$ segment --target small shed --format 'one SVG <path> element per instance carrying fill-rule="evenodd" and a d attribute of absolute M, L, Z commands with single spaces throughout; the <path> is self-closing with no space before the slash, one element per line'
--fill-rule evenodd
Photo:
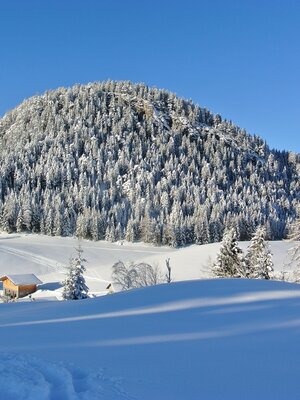
<path fill-rule="evenodd" d="M 1 277 L 0 279 L 3 283 L 3 295 L 10 298 L 20 298 L 28 295 L 29 294 L 34 293 L 37 289 L 37 285 L 42 284 L 42 282 L 33 274 L 21 274 L 17 275 L 6 275 Z"/>
<path fill-rule="evenodd" d="M 106 290 L 108 294 L 111 294 L 115 292 L 115 290 L 112 284 L 113 283 L 109 283 L 106 288 L 105 290 Z"/>

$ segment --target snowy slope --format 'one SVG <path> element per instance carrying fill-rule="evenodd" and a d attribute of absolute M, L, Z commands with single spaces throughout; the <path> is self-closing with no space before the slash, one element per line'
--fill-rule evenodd
<path fill-rule="evenodd" d="M 172 277 L 174 281 L 204 278 L 210 277 L 208 265 L 210 260 L 214 260 L 220 245 L 217 243 L 199 246 L 195 245 L 179 249 L 164 247 L 158 247 L 142 244 L 122 244 L 110 243 L 102 241 L 94 242 L 83 240 L 81 243 L 87 263 L 86 279 L 92 292 L 101 292 L 105 286 L 111 279 L 112 265 L 118 261 L 139 261 L 143 260 L 160 267 L 162 271 L 166 271 L 165 260 L 169 257 L 172 270 Z M 79 241 L 73 238 L 49 237 L 41 235 L 10 235 L 2 233 L 0 237 L 0 274 L 11 274 L 34 273 L 46 284 L 42 288 L 52 290 L 58 287 L 60 281 L 64 280 L 65 268 Z M 288 250 L 292 244 L 284 241 L 270 242 L 271 249 L 274 256 L 273 260 L 277 271 L 283 270 L 289 259 Z M 243 242 L 239 245 L 245 250 L 250 242 Z"/>
<path fill-rule="evenodd" d="M 65 274 L 65 268 L 68 264 L 69 259 L 75 253 L 75 249 L 78 245 L 78 240 L 74 238 L 48 237 L 41 235 L 10 235 L 2 233 L 0 236 L 0 274 L 5 274 L 34 273 L 45 283 L 52 283 L 52 286 L 47 285 L 43 288 L 54 288 L 53 283 L 63 281 Z M 84 250 L 83 256 L 87 259 L 87 269 L 86 276 L 90 289 L 95 292 L 103 290 L 103 283 L 111 282 L 111 268 L 114 263 L 120 260 L 127 261 L 134 261 L 155 255 L 162 255 L 170 249 L 137 244 L 135 245 L 130 244 L 126 245 L 114 244 L 102 241 L 98 242 L 84 241 L 79 242 Z"/>
<path fill-rule="evenodd" d="M 165 259 L 170 257 L 170 263 L 172 267 L 172 274 L 175 281 L 179 281 L 189 279 L 193 279 L 206 278 L 210 277 L 209 264 L 214 261 L 220 247 L 220 243 L 214 243 L 200 246 L 196 245 L 192 245 L 175 251 L 171 248 L 168 253 L 152 255 L 147 255 L 144 259 L 153 265 L 156 264 L 165 269 Z M 269 243 L 270 248 L 273 255 L 274 270 L 278 272 L 291 270 L 294 266 L 290 265 L 290 258 L 289 249 L 294 245 L 287 241 L 274 241 Z M 239 245 L 244 252 L 246 252 L 250 242 L 240 242 Z"/>
<path fill-rule="evenodd" d="M 40 302 L 4 304 L 0 306 L 0 339 L 1 353 L 0 370 L 1 398 L 32 400 L 104 399 L 179 400 L 217 399 L 244 400 L 251 399 L 278 400 L 298 398 L 300 387 L 299 375 L 300 327 L 299 313 L 300 301 L 300 286 L 279 282 L 238 280 L 209 280 L 181 282 L 125 292 L 99 298 L 74 302 Z"/>

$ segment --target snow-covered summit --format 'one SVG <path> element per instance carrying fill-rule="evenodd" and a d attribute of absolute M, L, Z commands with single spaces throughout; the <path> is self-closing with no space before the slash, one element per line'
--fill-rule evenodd
<path fill-rule="evenodd" d="M 57 89 L 27 100 L 0 119 L 0 218 L 2 228 L 9 232 L 28 231 L 50 235 L 63 236 L 76 235 L 81 238 L 136 241 L 175 246 L 182 246 L 193 243 L 219 242 L 226 227 L 235 225 L 240 240 L 248 240 L 258 225 L 266 225 L 268 238 L 273 240 L 285 237 L 288 224 L 295 215 L 295 209 L 299 203 L 300 179 L 299 155 L 271 150 L 261 138 L 247 134 L 244 130 L 198 106 L 167 91 L 150 88 L 142 84 L 110 81 Z"/>

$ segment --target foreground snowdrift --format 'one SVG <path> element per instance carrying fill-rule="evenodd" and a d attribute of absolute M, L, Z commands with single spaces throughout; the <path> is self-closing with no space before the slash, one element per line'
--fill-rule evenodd
<path fill-rule="evenodd" d="M 0 330 L 1 356 L 0 369 L 1 397 L 8 399 L 144 399 L 207 399 L 296 399 L 300 390 L 299 374 L 300 326 L 300 286 L 278 282 L 239 280 L 208 280 L 183 282 L 137 290 L 89 300 L 68 302 L 40 302 L 3 304 L 0 308 Z"/>

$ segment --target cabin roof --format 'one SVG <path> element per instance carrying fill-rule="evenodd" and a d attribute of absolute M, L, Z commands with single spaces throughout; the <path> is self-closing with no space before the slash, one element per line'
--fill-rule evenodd
<path fill-rule="evenodd" d="M 0 278 L 0 281 L 4 281 L 5 279 L 9 279 L 12 283 L 18 286 L 21 285 L 25 285 L 42 284 L 42 280 L 41 282 L 34 274 L 19 274 L 17 275 L 5 275 Z"/>

